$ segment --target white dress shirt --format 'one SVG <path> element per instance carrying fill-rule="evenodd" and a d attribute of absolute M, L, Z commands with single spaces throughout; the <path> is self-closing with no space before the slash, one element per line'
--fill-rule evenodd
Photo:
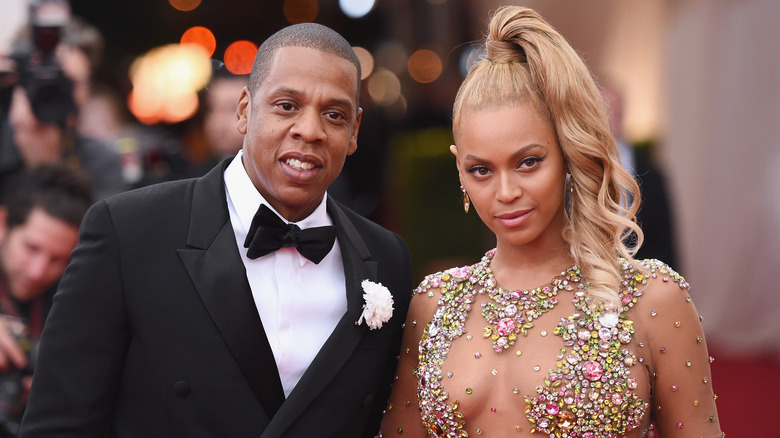
<path fill-rule="evenodd" d="M 295 248 L 283 248 L 254 260 L 247 258 L 244 243 L 253 218 L 261 203 L 266 205 L 281 217 L 254 187 L 242 163 L 242 150 L 226 168 L 224 175 L 230 219 L 256 306 L 273 353 L 280 376 L 285 396 L 289 395 L 346 311 L 347 307 L 344 272 L 341 251 L 337 240 L 330 252 L 319 264 L 315 264 L 298 253 Z M 333 224 L 326 212 L 326 194 L 320 204 L 310 216 L 296 223 L 301 229 Z"/>

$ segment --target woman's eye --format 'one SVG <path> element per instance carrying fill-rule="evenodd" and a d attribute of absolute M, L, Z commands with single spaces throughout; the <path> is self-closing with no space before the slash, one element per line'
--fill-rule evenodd
<path fill-rule="evenodd" d="M 480 176 L 484 176 L 489 174 L 491 172 L 490 171 L 487 167 L 483 166 L 473 166 L 467 170 L 468 173 L 473 174 Z"/>
<path fill-rule="evenodd" d="M 518 167 L 527 169 L 535 167 L 537 164 L 543 160 L 543 158 L 534 156 L 530 156 L 532 157 L 527 157 L 523 159 L 520 163 Z"/>

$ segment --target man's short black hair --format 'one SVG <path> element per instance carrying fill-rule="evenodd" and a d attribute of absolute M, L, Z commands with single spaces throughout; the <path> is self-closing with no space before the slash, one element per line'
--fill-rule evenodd
<path fill-rule="evenodd" d="M 91 182 L 87 176 L 80 171 L 61 165 L 42 165 L 35 168 L 23 171 L 10 182 L 4 197 L 4 205 L 7 211 L 6 225 L 9 229 L 26 223 L 32 210 L 36 208 L 41 208 L 50 216 L 77 227 L 79 226 L 84 215 L 93 202 L 93 192 Z"/>
<path fill-rule="evenodd" d="M 337 32 L 323 25 L 315 23 L 300 23 L 283 28 L 272 35 L 261 44 L 255 57 L 249 80 L 249 92 L 254 93 L 269 74 L 273 56 L 277 49 L 284 47 L 303 47 L 310 48 L 338 56 L 349 61 L 355 66 L 357 71 L 356 100 L 360 96 L 361 71 L 359 59 L 346 39 Z"/>

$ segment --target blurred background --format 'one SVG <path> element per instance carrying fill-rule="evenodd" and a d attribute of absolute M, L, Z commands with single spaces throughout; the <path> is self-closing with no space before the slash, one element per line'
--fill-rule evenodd
<path fill-rule="evenodd" d="M 86 69 L 90 86 L 79 113 L 80 129 L 113 145 L 123 158 L 123 176 L 129 187 L 201 174 L 218 156 L 206 139 L 204 123 L 216 104 L 206 102 L 215 77 L 247 74 L 258 44 L 286 24 L 311 21 L 327 25 L 344 35 L 357 49 L 364 71 L 361 104 L 365 111 L 356 154 L 348 158 L 344 173 L 331 189 L 332 195 L 407 239 L 415 260 L 415 282 L 434 270 L 476 261 L 493 243 L 475 213 L 463 214 L 454 162 L 447 148 L 452 143 L 450 109 L 459 83 L 478 49 L 491 10 L 503 4 L 522 4 L 536 9 L 571 42 L 592 70 L 613 105 L 615 135 L 624 140 L 624 162 L 641 180 L 646 202 L 641 217 L 648 236 L 647 255 L 669 262 L 691 282 L 694 300 L 703 320 L 713 357 L 714 382 L 723 428 L 731 436 L 755 436 L 769 431 L 770 407 L 780 385 L 780 298 L 773 275 L 780 271 L 780 26 L 780 3 L 775 0 L 589 0 L 585 1 L 401 0 L 138 0 L 128 1 L 70 0 L 70 13 L 97 29 L 102 41 Z M 0 0 L 0 49 L 10 50 L 32 22 L 60 24 L 56 13 L 33 15 L 27 0 Z"/>

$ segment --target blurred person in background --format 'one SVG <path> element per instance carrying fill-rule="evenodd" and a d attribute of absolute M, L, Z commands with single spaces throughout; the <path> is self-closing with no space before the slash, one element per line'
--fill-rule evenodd
<path fill-rule="evenodd" d="M 96 199 L 102 199 L 126 190 L 127 186 L 123 180 L 121 158 L 112 146 L 80 134 L 76 130 L 79 104 L 83 104 L 88 94 L 93 60 L 97 59 L 93 52 L 100 50 L 100 43 L 88 44 L 84 41 L 93 41 L 95 32 L 80 26 L 71 27 L 70 9 L 65 2 L 49 0 L 31 3 L 30 25 L 23 30 L 10 57 L 17 80 L 10 88 L 10 100 L 7 111 L 8 129 L 4 129 L 0 138 L 0 184 L 11 175 L 26 168 L 30 169 L 42 164 L 64 163 L 69 166 L 83 170 L 91 179 Z M 75 33 L 85 33 L 90 37 L 76 38 Z"/>
<path fill-rule="evenodd" d="M 534 10 L 509 5 L 493 12 L 485 45 L 485 57 L 471 68 L 456 96 L 453 112 L 454 153 L 466 212 L 472 207 L 496 238 L 496 244 L 478 263 L 428 275 L 419 285 L 408 312 L 397 375 L 381 429 L 384 438 L 489 436 L 514 437 L 648 437 L 660 432 L 661 437 L 721 437 L 708 353 L 701 323 L 684 278 L 661 260 L 636 260 L 622 238 L 634 232 L 640 245 L 643 233 L 634 221 L 640 198 L 637 183 L 620 164 L 602 98 L 588 68 L 570 44 Z"/>
<path fill-rule="evenodd" d="M 366 115 L 361 124 L 361 152 L 348 157 L 343 170 L 329 188 L 329 192 L 333 197 L 361 215 L 382 225 L 389 226 L 393 220 L 392 208 L 382 202 L 386 183 L 388 178 L 388 172 L 393 172 L 388 164 L 389 143 L 394 131 L 394 124 L 383 107 L 374 103 L 367 91 L 367 87 L 361 87 L 361 104 Z"/>
<path fill-rule="evenodd" d="M 599 85 L 608 110 L 610 128 L 618 147 L 621 163 L 626 170 L 633 175 L 640 188 L 641 198 L 640 208 L 637 214 L 637 224 L 641 227 L 644 234 L 644 242 L 634 256 L 638 259 L 659 259 L 671 266 L 678 266 L 672 206 L 668 196 L 666 179 L 653 161 L 648 149 L 635 147 L 623 134 L 624 103 L 623 96 L 616 87 L 608 81 L 602 81 Z"/>
<path fill-rule="evenodd" d="M 182 152 L 181 143 L 177 138 L 159 127 L 145 125 L 135 120 L 126 107 L 119 93 L 113 89 L 102 84 L 94 84 L 86 101 L 81 107 L 78 119 L 78 130 L 84 135 L 98 140 L 113 147 L 121 155 L 122 167 L 122 178 L 129 188 L 137 188 L 161 182 L 184 178 L 190 176 L 191 165 Z"/>
<path fill-rule="evenodd" d="M 202 126 L 203 139 L 207 150 L 206 156 L 202 163 L 196 163 L 193 172 L 193 176 L 202 176 L 224 159 L 236 155 L 243 145 L 243 137 L 236 128 L 236 117 L 239 99 L 243 88 L 248 82 L 248 75 L 233 75 L 222 67 L 215 72 L 204 94 L 204 106 Z"/>
<path fill-rule="evenodd" d="M 94 80 L 94 74 L 102 59 L 104 47 L 103 36 L 97 28 L 78 16 L 72 16 L 62 29 L 61 43 L 56 47 L 56 56 L 65 75 L 72 81 L 74 102 L 78 110 L 76 130 L 80 136 L 101 142 L 121 156 L 122 171 L 121 176 L 126 189 L 140 187 L 187 176 L 189 165 L 182 152 L 180 142 L 155 127 L 143 125 L 133 120 L 126 108 L 120 92 Z M 106 197 L 99 194 L 98 199 Z"/>
<path fill-rule="evenodd" d="M 74 102 L 77 108 L 81 108 L 89 97 L 92 91 L 94 74 L 102 59 L 105 44 L 101 33 L 97 28 L 78 16 L 71 16 L 62 29 L 61 40 L 55 49 L 57 58 L 64 73 L 72 82 Z"/>
<path fill-rule="evenodd" d="M 56 286 L 70 259 L 70 253 L 76 245 L 81 219 L 92 202 L 91 184 L 82 173 L 60 165 L 43 165 L 17 175 L 9 185 L 4 204 L 0 208 L 0 436 L 15 436 L 24 409 L 37 346 Z"/>

